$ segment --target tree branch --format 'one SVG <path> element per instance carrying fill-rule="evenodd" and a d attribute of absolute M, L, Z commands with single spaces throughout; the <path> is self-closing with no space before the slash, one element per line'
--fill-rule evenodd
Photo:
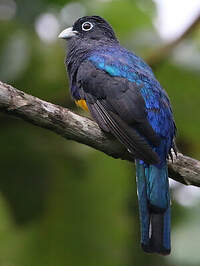
<path fill-rule="evenodd" d="M 80 116 L 63 107 L 47 102 L 18 90 L 7 84 L 0 82 L 0 111 L 4 112 L 8 114 L 22 119 L 40 127 L 48 129 L 64 137 L 64 138 L 73 140 L 87 145 L 103 152 L 106 154 L 115 158 L 120 158 L 125 160 L 132 161 L 132 159 L 130 155 L 123 146 L 119 143 L 109 134 L 105 134 L 98 126 L 95 122 L 88 118 Z M 174 162 L 168 162 L 169 168 L 169 176 L 175 180 L 187 185 L 200 186 L 200 161 L 191 158 L 178 153 L 177 159 L 174 155 Z"/>
<path fill-rule="evenodd" d="M 147 58 L 146 57 L 146 62 L 153 68 L 157 67 L 160 63 L 164 61 L 178 44 L 180 44 L 183 40 L 189 36 L 196 30 L 200 23 L 200 12 L 197 16 L 184 32 L 176 39 L 169 43 L 168 43 L 162 47 L 161 47 L 157 49 Z"/>

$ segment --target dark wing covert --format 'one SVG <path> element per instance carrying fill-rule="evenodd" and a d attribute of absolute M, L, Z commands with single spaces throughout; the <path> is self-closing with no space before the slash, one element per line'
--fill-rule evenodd
<path fill-rule="evenodd" d="M 111 132 L 133 155 L 135 157 L 143 160 L 147 163 L 154 164 L 159 162 L 158 155 L 153 151 L 152 146 L 158 146 L 160 143 L 160 138 L 153 130 L 146 117 L 145 106 L 144 100 L 140 94 L 138 86 L 134 83 L 120 77 L 113 77 L 101 70 L 96 68 L 91 62 L 85 60 L 79 67 L 77 75 L 77 85 L 81 98 L 86 100 L 89 109 L 94 119 L 104 131 Z"/>

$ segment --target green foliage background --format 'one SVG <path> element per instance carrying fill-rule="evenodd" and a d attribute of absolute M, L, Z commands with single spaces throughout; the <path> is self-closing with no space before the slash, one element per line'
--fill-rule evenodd
<path fill-rule="evenodd" d="M 172 254 L 166 258 L 155 255 L 146 255 L 140 248 L 139 222 L 134 167 L 129 163 L 114 159 L 80 144 L 65 140 L 51 132 L 0 113 L 1 132 L 0 145 L 1 149 L 0 158 L 0 266 L 65 266 L 96 266 L 167 265 L 200 265 L 199 245 L 200 241 L 200 197 L 196 197 L 195 201 L 188 207 L 184 207 L 176 197 L 183 187 L 178 184 L 172 190 L 173 205 L 172 210 Z M 7 82 L 24 91 L 48 101 L 73 109 L 77 112 L 82 112 L 76 108 L 69 95 L 66 74 L 64 64 L 65 48 L 62 41 L 43 42 L 36 33 L 36 23 L 40 15 L 50 12 L 57 18 L 62 29 L 68 25 L 59 20 L 61 10 L 68 4 L 74 4 L 74 1 L 60 0 L 16 0 L 16 14 L 10 19 L 0 20 L 0 80 Z M 199 140 L 200 130 L 199 115 L 200 89 L 200 63 L 196 63 L 195 57 L 199 54 L 200 31 L 198 29 L 190 38 L 182 42 L 164 62 L 155 67 L 155 74 L 170 96 L 178 129 L 177 143 L 181 152 L 200 159 L 200 144 Z M 149 0 L 116 0 L 110 1 L 86 0 L 78 2 L 85 8 L 87 14 L 97 14 L 106 18 L 113 26 L 122 44 L 143 57 L 148 57 L 152 51 L 163 45 L 153 25 L 157 7 Z M 0 10 L 3 5 L 7 0 L 0 0 Z"/>

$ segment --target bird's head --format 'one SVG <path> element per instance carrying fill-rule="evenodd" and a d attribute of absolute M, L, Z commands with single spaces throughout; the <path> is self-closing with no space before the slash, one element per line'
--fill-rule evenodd
<path fill-rule="evenodd" d="M 62 31 L 58 37 L 64 39 L 72 39 L 93 40 L 103 40 L 101 41 L 107 40 L 114 41 L 118 42 L 114 32 L 112 28 L 107 21 L 102 18 L 98 16 L 86 16 L 81 18 L 80 18 L 75 22 L 73 26 L 66 29 Z"/>

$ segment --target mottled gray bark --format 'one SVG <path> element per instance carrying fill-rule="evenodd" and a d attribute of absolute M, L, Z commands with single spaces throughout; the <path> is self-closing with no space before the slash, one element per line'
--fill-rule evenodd
<path fill-rule="evenodd" d="M 1 111 L 14 116 L 19 117 L 33 124 L 53 131 L 67 139 L 70 139 L 85 144 L 103 152 L 108 155 L 113 157 L 131 161 L 132 159 L 130 155 L 125 148 L 108 134 L 103 133 L 95 122 L 90 119 L 78 115 L 63 107 L 47 102 L 18 90 L 7 84 L 0 82 L 0 111 Z M 179 152 L 177 157 L 174 156 L 174 162 L 169 161 L 169 176 L 175 180 L 188 185 L 200 186 L 200 162 L 192 158 L 185 156 L 180 153 Z"/>

